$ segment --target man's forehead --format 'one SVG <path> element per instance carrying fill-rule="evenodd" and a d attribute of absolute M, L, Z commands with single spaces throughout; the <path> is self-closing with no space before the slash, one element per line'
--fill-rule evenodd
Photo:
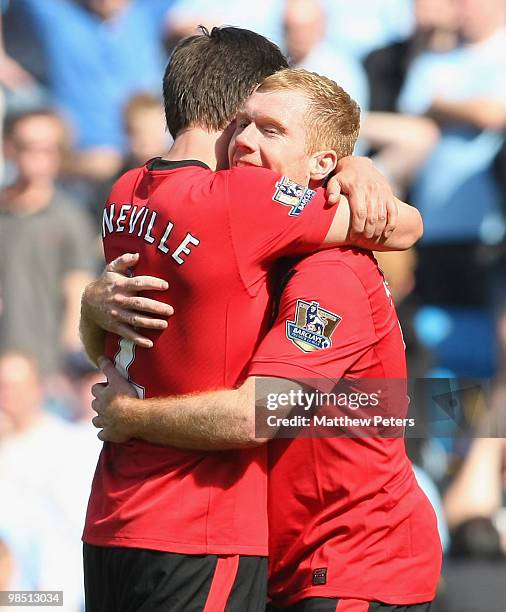
<path fill-rule="evenodd" d="M 266 113 L 271 114 L 274 112 L 283 115 L 287 115 L 298 110 L 305 112 L 308 100 L 302 91 L 295 89 L 291 90 L 283 89 L 282 90 L 256 91 L 251 94 L 240 108 L 238 113 L 249 115 Z"/>

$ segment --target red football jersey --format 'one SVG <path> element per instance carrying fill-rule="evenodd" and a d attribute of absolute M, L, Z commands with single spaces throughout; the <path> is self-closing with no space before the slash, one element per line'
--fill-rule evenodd
<path fill-rule="evenodd" d="M 339 597 L 398 604 L 420 603 L 433 599 L 440 571 L 441 551 L 434 510 L 416 482 L 402 438 L 314 438 L 278 439 L 269 442 L 269 533 L 270 595 L 276 605 L 287 606 L 307 597 Z M 253 358 L 249 374 L 294 379 L 318 379 L 334 382 L 339 379 L 406 379 L 404 345 L 395 309 L 383 277 L 372 254 L 356 249 L 333 249 L 306 257 L 295 266 L 296 271 L 282 294 L 278 317 Z M 309 313 L 313 304 L 313 315 L 294 331 L 293 322 L 301 320 L 297 312 L 302 308 Z M 330 320 L 336 322 L 330 334 L 317 326 Z M 318 335 L 328 340 L 319 346 Z M 300 343 L 301 334 L 305 334 L 305 344 Z"/>
<path fill-rule="evenodd" d="M 168 280 L 170 287 L 165 295 L 158 293 L 152 297 L 164 299 L 175 307 L 175 315 L 164 332 L 150 334 L 156 342 L 151 350 L 134 348 L 133 344 L 109 333 L 107 340 L 107 355 L 114 360 L 118 369 L 134 383 L 141 397 L 156 397 L 234 387 L 241 382 L 268 321 L 268 271 L 275 259 L 285 254 L 307 252 L 323 242 L 335 212 L 325 206 L 324 195 L 305 188 L 262 168 L 241 168 L 215 173 L 199 161 L 169 162 L 154 160 L 144 167 L 127 172 L 114 186 L 104 211 L 103 230 L 105 254 L 108 262 L 125 252 L 140 252 L 140 261 L 135 270 L 136 275 L 149 274 Z M 104 443 L 93 482 L 83 540 L 94 545 L 135 547 L 190 554 L 267 554 L 266 448 L 221 452 L 192 452 L 132 440 L 124 444 Z"/>

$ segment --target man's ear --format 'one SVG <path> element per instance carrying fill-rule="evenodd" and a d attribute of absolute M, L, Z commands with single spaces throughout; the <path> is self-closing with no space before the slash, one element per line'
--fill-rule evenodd
<path fill-rule="evenodd" d="M 311 157 L 310 168 L 310 181 L 323 181 L 335 170 L 338 159 L 336 152 L 332 150 L 322 151 L 316 153 Z"/>

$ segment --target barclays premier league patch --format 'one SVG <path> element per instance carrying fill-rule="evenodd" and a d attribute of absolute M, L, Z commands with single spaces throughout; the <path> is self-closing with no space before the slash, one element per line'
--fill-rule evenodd
<path fill-rule="evenodd" d="M 286 321 L 286 335 L 299 349 L 306 353 L 318 350 L 329 349 L 332 345 L 331 336 L 343 318 L 338 315 L 320 307 L 319 302 L 315 301 L 308 302 L 303 300 L 297 300 L 296 310 L 295 314 L 294 321 Z"/>
<path fill-rule="evenodd" d="M 289 216 L 295 217 L 300 215 L 316 193 L 316 191 L 292 181 L 288 177 L 284 176 L 276 184 L 276 190 L 272 199 L 274 201 L 291 208 Z"/>

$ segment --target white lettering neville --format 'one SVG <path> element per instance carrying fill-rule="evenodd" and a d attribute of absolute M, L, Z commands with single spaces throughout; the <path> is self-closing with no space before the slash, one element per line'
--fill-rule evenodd
<path fill-rule="evenodd" d="M 169 247 L 169 240 L 175 223 L 169 221 L 165 226 L 157 221 L 158 213 L 145 206 L 140 207 L 130 204 L 117 205 L 113 203 L 104 209 L 102 224 L 102 237 L 105 238 L 108 234 L 124 232 L 126 228 L 134 241 L 137 237 L 149 244 L 154 244 L 160 236 L 156 249 L 165 255 L 170 255 L 176 264 L 181 265 L 185 263 L 186 259 L 192 252 L 191 248 L 200 245 L 200 239 L 188 232 L 180 242 Z M 115 213 L 119 208 L 119 212 L 115 220 Z M 147 218 L 149 220 L 144 231 Z"/>

